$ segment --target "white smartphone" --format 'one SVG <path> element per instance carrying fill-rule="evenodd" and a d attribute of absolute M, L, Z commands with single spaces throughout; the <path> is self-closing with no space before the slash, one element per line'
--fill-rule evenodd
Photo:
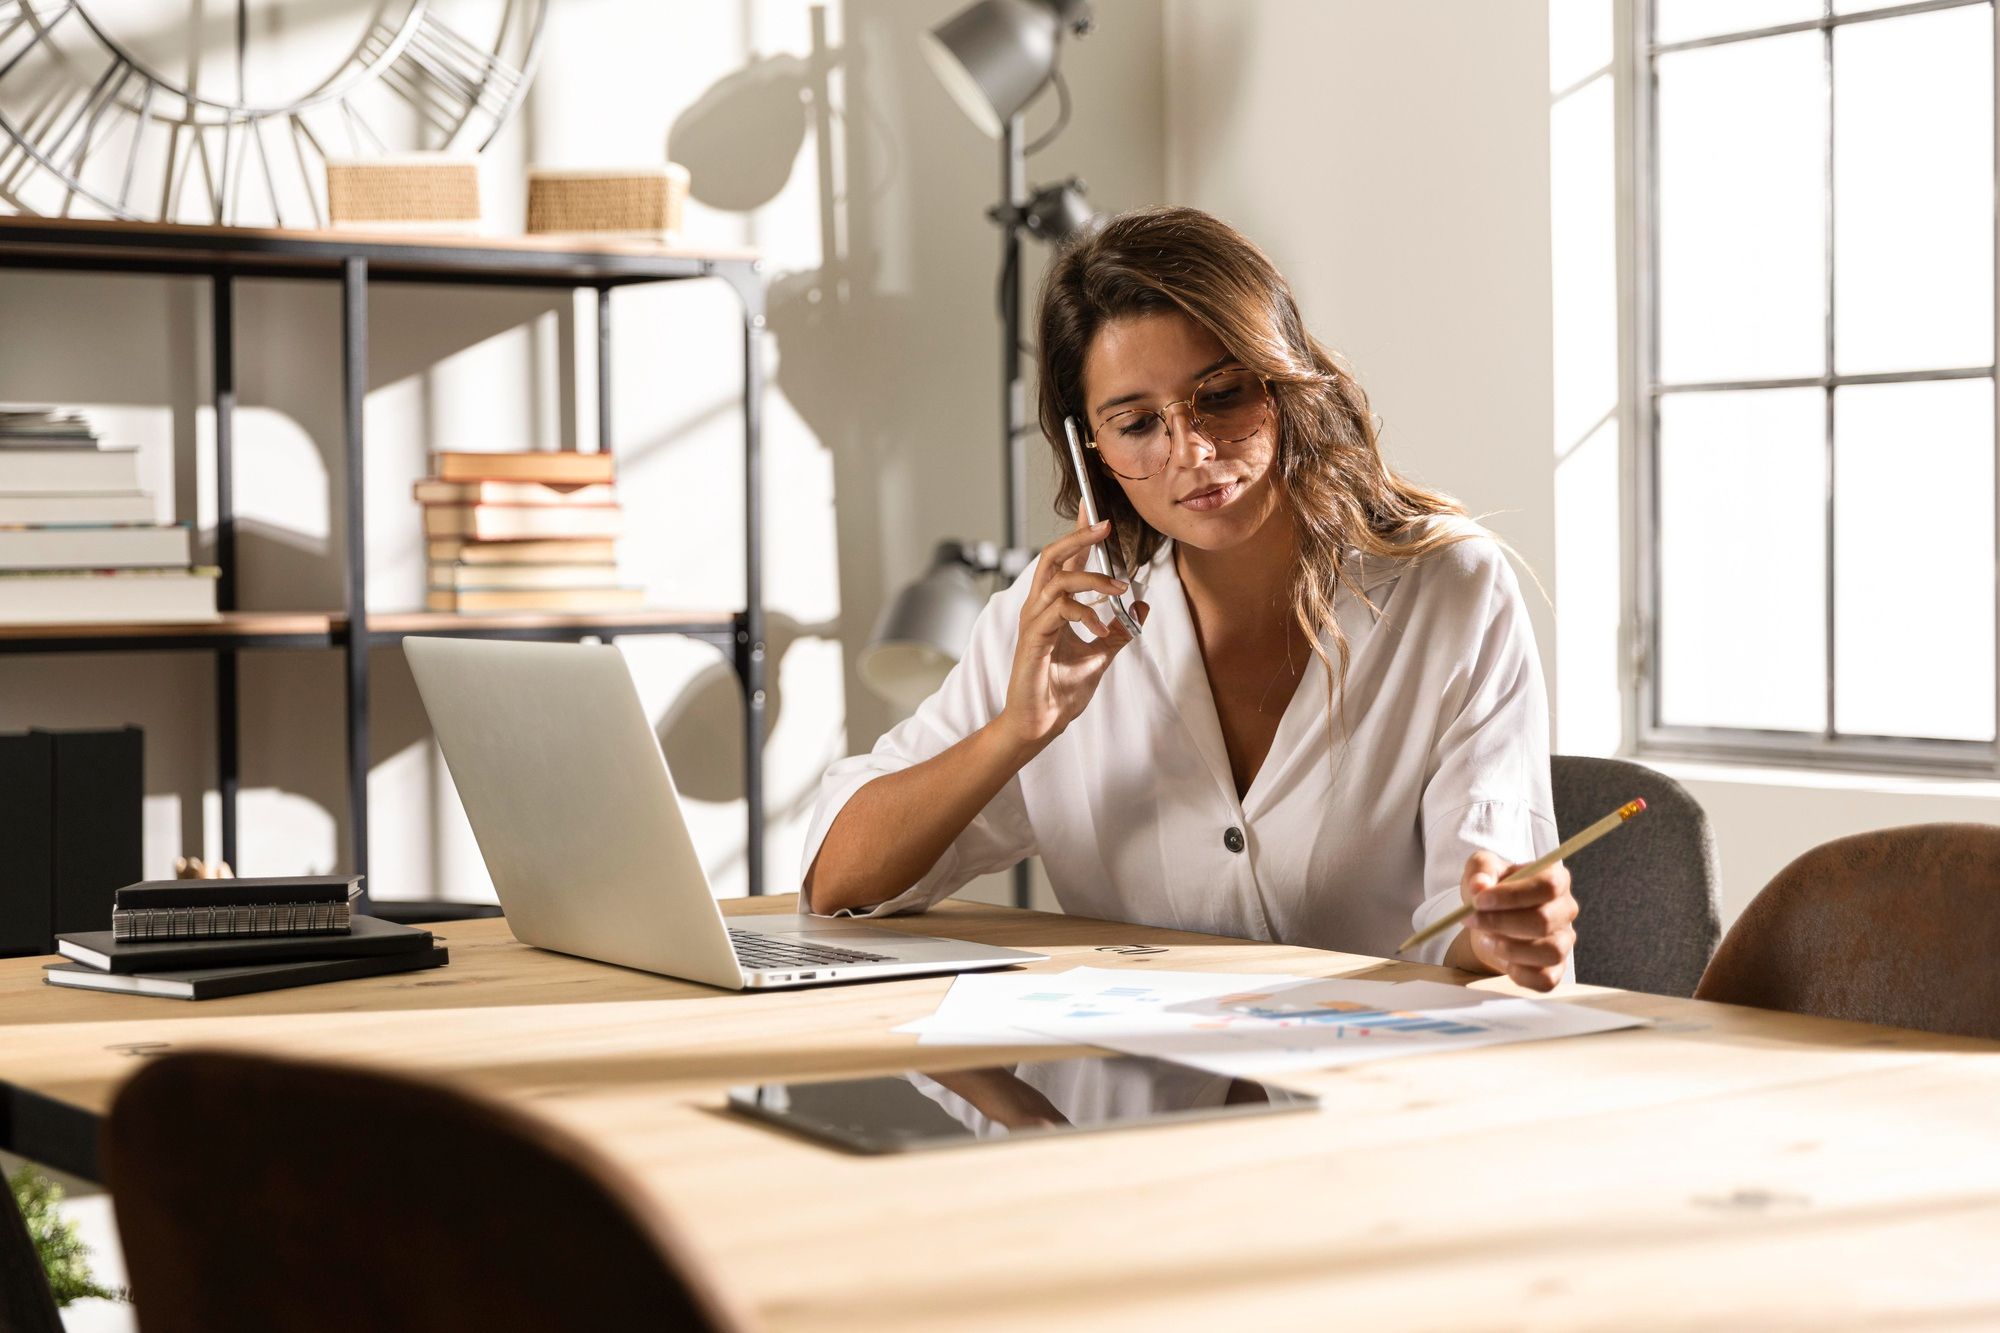
<path fill-rule="evenodd" d="M 1080 512 L 1086 524 L 1094 525 L 1101 520 L 1085 461 L 1078 428 L 1074 417 L 1066 417 L 1064 423 L 1069 452 L 1080 492 Z M 1116 571 L 1106 544 L 1100 543 L 1091 547 L 1086 566 L 1095 572 L 1123 580 L 1125 576 Z M 1135 639 L 1141 635 L 1140 623 L 1127 607 L 1122 596 L 1111 595 L 1106 597 L 1117 619 Z M 1094 605 L 1100 598 L 1099 594 L 1087 592 L 1079 596 L 1079 601 Z"/>

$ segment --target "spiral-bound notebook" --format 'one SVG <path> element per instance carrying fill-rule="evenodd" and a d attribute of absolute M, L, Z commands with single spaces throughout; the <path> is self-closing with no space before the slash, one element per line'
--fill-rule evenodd
<path fill-rule="evenodd" d="M 348 933 L 361 890 L 359 877 L 304 876 L 208 881 L 152 881 L 117 889 L 113 902 L 112 935 L 119 942 Z"/>

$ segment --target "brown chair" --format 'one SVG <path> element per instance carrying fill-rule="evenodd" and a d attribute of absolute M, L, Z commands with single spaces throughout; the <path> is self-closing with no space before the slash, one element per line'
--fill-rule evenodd
<path fill-rule="evenodd" d="M 195 1052 L 158 1056 L 120 1090 L 102 1133 L 101 1162 L 113 1199 L 137 1314 L 145 1333 L 416 1333 L 510 1333 L 514 1330 L 610 1329 L 737 1330 L 746 1326 L 702 1274 L 677 1230 L 600 1155 L 567 1133 L 516 1111 L 445 1087 L 378 1072 L 245 1054 Z"/>
<path fill-rule="evenodd" d="M 2000 857 L 2000 826 L 1938 823 L 1889 828 L 1842 838 L 1807 851 L 1775 876 L 1729 931 L 1695 990 L 1696 998 L 1937 1032 L 2000 1039 Z"/>

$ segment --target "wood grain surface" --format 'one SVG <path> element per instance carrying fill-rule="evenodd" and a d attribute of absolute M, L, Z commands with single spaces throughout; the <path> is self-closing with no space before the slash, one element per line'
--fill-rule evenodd
<path fill-rule="evenodd" d="M 1474 1329 L 2000 1327 L 2000 1044 L 1571 985 L 1553 998 L 1649 1017 L 1648 1028 L 1357 1066 L 1280 1080 L 1321 1094 L 1323 1112 L 878 1158 L 845 1156 L 722 1111 L 733 1083 L 974 1066 L 1051 1052 L 924 1046 L 889 1029 L 933 1010 L 949 977 L 739 995 L 523 947 L 490 919 L 440 927 L 454 958 L 446 970 L 190 1004 L 44 987 L 40 959 L 0 962 L 0 1081 L 95 1113 L 147 1053 L 196 1046 L 240 1047 L 385 1066 L 474 1088 L 567 1126 L 610 1154 L 687 1224 L 715 1273 L 773 1328 L 830 1330 L 1267 1328 Z M 1045 971 L 1088 965 L 1466 981 L 1461 974 L 1358 956 L 954 903 L 887 925 L 1051 953 Z M 793 910 L 790 897 L 728 903 L 731 913 Z"/>

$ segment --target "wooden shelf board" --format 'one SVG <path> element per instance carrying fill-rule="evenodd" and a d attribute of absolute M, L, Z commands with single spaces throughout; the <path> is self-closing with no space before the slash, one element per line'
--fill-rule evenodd
<path fill-rule="evenodd" d="M 14 623 L 0 624 L 0 643 L 10 640 L 61 638 L 141 639 L 191 637 L 230 637 L 328 635 L 333 617 L 323 612 L 224 612 L 218 619 L 150 622 L 123 621 Z"/>
<path fill-rule="evenodd" d="M 198 266 L 236 264 L 336 276 L 344 258 L 368 259 L 373 274 L 406 279 L 427 272 L 456 276 L 495 275 L 558 281 L 569 277 L 641 279 L 689 277 L 703 265 L 749 263 L 759 258 L 755 250 L 700 246 L 639 238 L 578 235 L 497 235 L 402 232 L 385 229 L 290 229 L 14 216 L 0 216 L 0 266 L 24 258 L 149 262 Z"/>
<path fill-rule="evenodd" d="M 24 645 L 60 644 L 72 648 L 100 647 L 106 651 L 144 651 L 151 647 L 330 647 L 345 641 L 348 623 L 342 613 L 318 611 L 243 611 L 225 613 L 215 620 L 156 622 L 109 622 L 0 624 L 0 653 Z M 738 613 L 723 610 L 646 608 L 619 612 L 466 614 L 420 611 L 371 613 L 368 621 L 372 641 L 393 640 L 407 634 L 451 634 L 465 636 L 561 637 L 565 632 L 680 633 L 718 637 L 734 632 Z"/>
<path fill-rule="evenodd" d="M 466 613 L 422 611 L 368 613 L 370 635 L 393 634 L 465 633 L 607 628 L 638 626 L 687 627 L 710 633 L 733 629 L 737 612 L 711 609 L 663 609 L 645 608 L 626 611 L 579 613 Z M 344 616 L 333 618 L 335 632 L 345 634 L 346 625 Z"/>

